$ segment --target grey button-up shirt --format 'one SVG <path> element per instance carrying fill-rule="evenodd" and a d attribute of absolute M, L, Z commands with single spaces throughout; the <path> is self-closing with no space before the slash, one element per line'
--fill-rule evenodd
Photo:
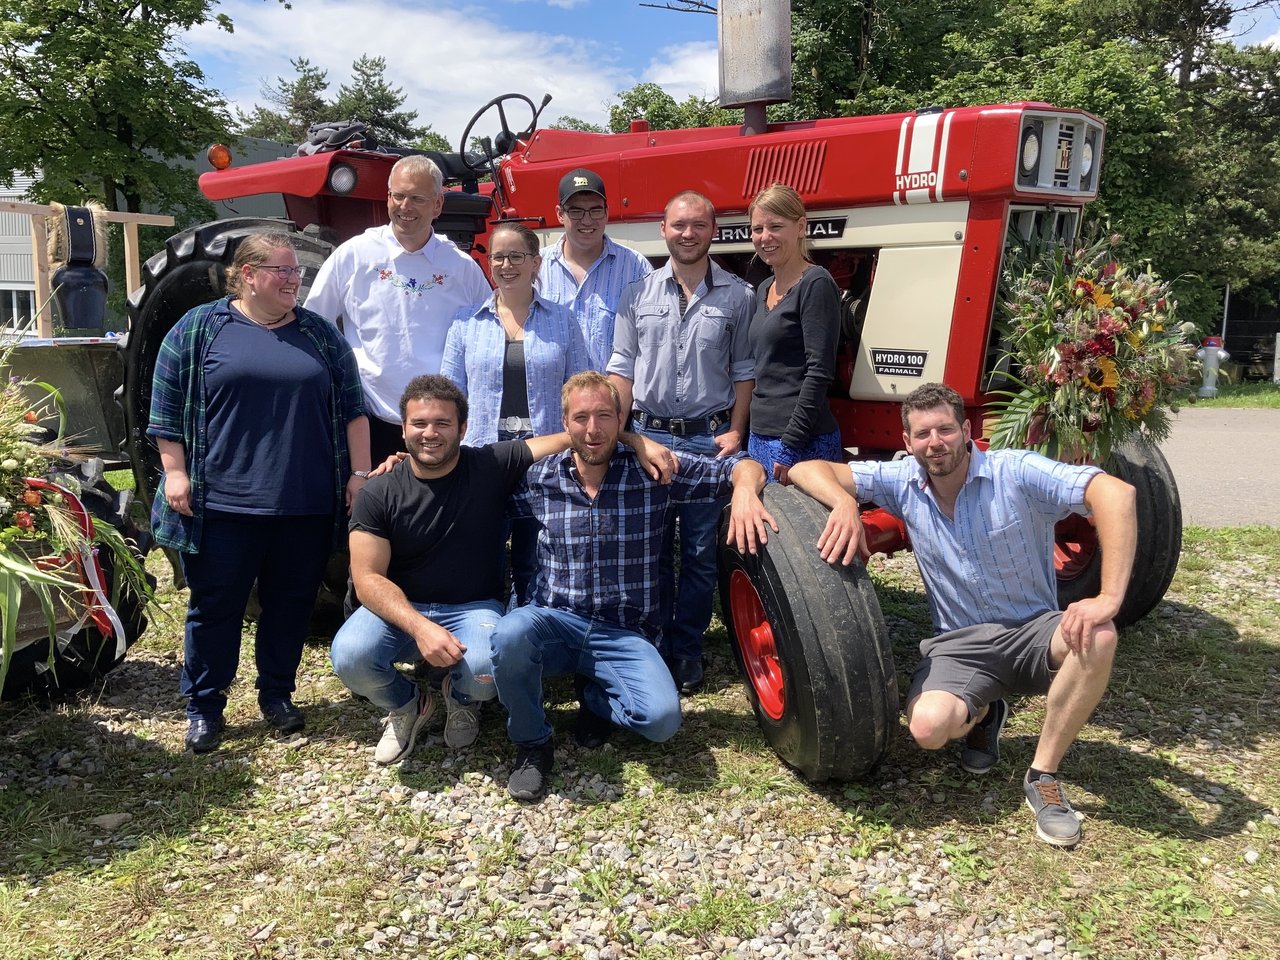
<path fill-rule="evenodd" d="M 648 276 L 627 286 L 616 314 L 613 349 L 606 371 L 633 381 L 633 406 L 649 415 L 666 418 L 701 418 L 733 407 L 735 399 L 734 383 L 754 379 L 754 365 L 748 335 L 755 304 L 751 285 L 714 264 L 681 314 L 679 285 L 670 262 Z"/>

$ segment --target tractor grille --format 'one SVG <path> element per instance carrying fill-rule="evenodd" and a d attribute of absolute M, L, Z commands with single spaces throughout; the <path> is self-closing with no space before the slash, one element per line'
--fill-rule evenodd
<path fill-rule="evenodd" d="M 760 147 L 752 150 L 749 155 L 742 196 L 751 199 L 760 191 L 776 182 L 787 183 L 803 196 L 818 193 L 825 155 L 826 141 L 811 141 L 800 143 Z"/>

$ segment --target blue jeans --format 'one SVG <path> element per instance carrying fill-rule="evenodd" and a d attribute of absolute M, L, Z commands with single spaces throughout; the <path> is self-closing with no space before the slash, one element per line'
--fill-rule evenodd
<path fill-rule="evenodd" d="M 239 661 L 246 606 L 256 580 L 261 611 L 255 633 L 256 687 L 262 704 L 288 699 L 296 687 L 296 676 L 317 593 L 332 544 L 333 518 L 330 514 L 310 516 L 261 516 L 206 509 L 199 552 L 180 555 L 190 594 L 184 633 L 184 659 L 179 692 L 188 699 L 187 717 L 212 719 L 221 716 L 227 703 L 226 690 L 234 679 Z"/>
<path fill-rule="evenodd" d="M 517 608 L 503 617 L 493 635 L 494 676 L 499 698 L 508 711 L 508 736 L 517 746 L 543 745 L 553 736 L 543 705 L 543 677 L 575 673 L 588 680 L 582 697 L 588 710 L 657 743 L 668 740 L 679 730 L 681 720 L 679 696 L 667 668 L 656 648 L 643 635 L 625 628 L 588 619 L 567 611 L 531 605 Z"/>
<path fill-rule="evenodd" d="M 703 637 L 711 619 L 717 575 L 717 536 L 721 514 L 730 497 L 726 497 L 714 503 L 671 503 L 668 511 L 663 550 L 659 559 L 659 609 L 661 628 L 659 648 L 667 658 L 700 660 L 703 652 Z M 718 449 L 711 435 L 675 436 L 667 431 L 638 428 L 637 432 L 679 453 L 694 453 L 714 457 Z M 679 522 L 680 564 L 678 585 L 674 568 L 676 529 Z M 725 424 L 718 433 L 728 431 L 729 425 Z"/>
<path fill-rule="evenodd" d="M 388 624 L 365 607 L 360 607 L 341 627 L 332 642 L 330 656 L 336 674 L 353 693 L 365 697 L 378 707 L 390 711 L 403 707 L 417 696 L 415 684 L 394 667 L 394 663 L 417 663 L 423 659 L 413 639 L 403 631 Z M 495 600 L 458 604 L 413 604 L 414 608 L 428 619 L 450 631 L 466 649 L 464 656 L 450 671 L 453 697 L 462 704 L 493 699 L 497 694 L 493 681 L 491 638 L 502 609 Z"/>

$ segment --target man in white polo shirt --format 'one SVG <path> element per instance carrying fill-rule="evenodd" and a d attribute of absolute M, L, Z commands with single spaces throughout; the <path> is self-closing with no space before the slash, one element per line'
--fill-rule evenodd
<path fill-rule="evenodd" d="M 436 164 L 422 155 L 403 157 L 391 168 L 388 196 L 389 225 L 371 228 L 340 245 L 321 267 L 304 305 L 335 323 L 341 318 L 343 330 L 356 355 L 370 420 L 372 462 L 380 463 L 392 452 L 403 449 L 398 403 L 405 387 L 414 376 L 439 372 L 447 330 L 457 314 L 487 300 L 492 292 L 483 272 L 473 259 L 446 238 L 435 233 L 432 224 L 443 208 L 443 177 Z"/>

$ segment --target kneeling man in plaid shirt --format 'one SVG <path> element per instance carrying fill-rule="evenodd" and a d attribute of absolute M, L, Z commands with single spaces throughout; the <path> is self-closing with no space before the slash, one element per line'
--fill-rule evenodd
<path fill-rule="evenodd" d="M 632 451 L 617 444 L 623 421 L 618 390 L 605 376 L 590 371 L 572 376 L 562 390 L 562 410 L 572 449 L 534 464 L 513 499 L 515 514 L 534 517 L 538 524 L 538 570 L 531 603 L 501 618 L 493 636 L 494 679 L 499 698 L 509 712 L 508 733 L 518 752 L 507 789 L 516 800 L 540 799 L 553 766 L 553 735 L 543 707 L 543 676 L 576 673 L 580 708 L 574 733 L 578 744 L 589 748 L 603 744 L 616 724 L 658 743 L 674 736 L 681 723 L 679 696 L 666 665 L 653 642 L 658 632 L 658 567 L 669 504 L 713 501 L 731 492 L 730 539 L 742 550 L 752 552 L 767 539 L 766 525 L 778 528 L 758 497 L 766 479 L 759 463 L 742 456 L 719 459 L 680 453 L 678 470 L 670 485 L 659 485 L 642 470 Z"/>

